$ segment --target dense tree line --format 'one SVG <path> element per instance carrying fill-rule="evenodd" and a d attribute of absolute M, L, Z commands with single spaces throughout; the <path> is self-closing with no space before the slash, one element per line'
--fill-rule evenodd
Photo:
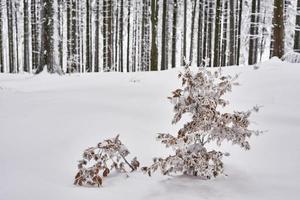
<path fill-rule="evenodd" d="M 18 73 L 23 72 L 38 73 L 46 69 L 50 72 L 57 73 L 115 71 L 124 72 L 165 70 L 171 68 L 188 64 L 200 66 L 222 66 L 244 64 L 254 64 L 264 59 L 274 56 L 282 57 L 286 53 L 293 50 L 300 53 L 300 0 L 157 0 L 0 0 L 0 72 Z"/>

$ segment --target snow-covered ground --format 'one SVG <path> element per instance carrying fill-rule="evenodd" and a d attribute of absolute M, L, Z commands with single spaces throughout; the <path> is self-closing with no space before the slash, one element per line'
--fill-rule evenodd
<path fill-rule="evenodd" d="M 37 76 L 0 74 L 0 200 L 60 200 L 105 199 L 109 200 L 128 199 L 136 200 L 141 199 L 192 199 L 227 200 L 267 199 L 272 200 L 299 199 L 300 191 L 300 64 L 289 64 L 273 60 L 262 64 L 257 71 L 251 67 L 232 67 L 224 68 L 225 73 L 240 73 L 239 81 L 242 85 L 235 88 L 228 98 L 231 102 L 231 109 L 246 110 L 255 105 L 263 105 L 261 112 L 252 116 L 252 129 L 268 130 L 263 135 L 252 139 L 252 148 L 249 152 L 226 144 L 221 148 L 231 153 L 230 157 L 225 159 L 225 168 L 227 176 L 222 176 L 210 181 L 205 181 L 185 176 L 171 177 L 156 174 L 151 178 L 139 172 L 132 173 L 128 179 L 125 175 L 114 174 L 104 179 L 103 187 L 97 188 L 73 186 L 73 179 L 77 169 L 76 166 L 83 150 L 89 146 L 93 146 L 103 139 L 119 134 L 131 152 L 131 156 L 137 155 L 143 166 L 150 164 L 152 157 L 168 153 L 161 144 L 155 141 L 155 132 L 175 132 L 181 125 L 172 126 L 170 122 L 172 117 L 172 106 L 166 98 L 178 85 L 177 78 L 178 69 L 169 71 L 127 74 L 109 73 L 63 76 L 43 74 Z"/>

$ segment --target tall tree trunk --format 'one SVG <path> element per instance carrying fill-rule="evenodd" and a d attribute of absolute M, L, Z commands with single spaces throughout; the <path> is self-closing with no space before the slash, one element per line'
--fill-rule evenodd
<path fill-rule="evenodd" d="M 104 48 L 103 63 L 105 71 L 111 71 L 113 66 L 112 67 L 113 57 L 113 44 L 112 21 L 112 0 L 104 0 L 103 3 L 103 42 Z"/>
<path fill-rule="evenodd" d="M 76 0 L 72 0 L 71 15 L 71 41 L 72 51 L 71 68 L 72 72 L 77 72 L 79 71 L 78 60 L 78 55 L 77 36 L 78 35 L 77 28 L 76 23 L 77 25 L 77 15 L 76 4 Z"/>
<path fill-rule="evenodd" d="M 208 34 L 207 39 L 208 37 L 207 54 L 207 58 L 208 58 L 207 62 L 207 66 L 211 67 L 212 65 L 212 44 L 213 40 L 212 36 L 213 28 L 213 15 L 214 11 L 213 7 L 214 3 L 211 1 L 209 1 L 209 5 L 208 20 Z"/>
<path fill-rule="evenodd" d="M 118 67 L 119 65 L 119 71 L 122 72 L 123 72 L 123 30 L 124 32 L 123 28 L 124 24 L 123 20 L 124 14 L 124 7 L 123 9 L 124 5 L 123 0 L 121 0 L 120 5 L 120 12 L 119 27 L 120 25 L 119 34 L 119 62 Z"/>
<path fill-rule="evenodd" d="M 182 58 L 181 65 L 184 66 L 187 64 L 185 63 L 187 58 L 186 57 L 186 50 L 187 46 L 186 48 L 187 38 L 187 0 L 184 0 L 184 14 L 183 19 L 184 17 L 183 21 L 184 19 L 183 28 L 183 45 L 182 49 L 183 47 L 182 53 L 183 51 Z"/>
<path fill-rule="evenodd" d="M 230 65 L 234 65 L 235 63 L 235 19 L 234 4 L 234 0 L 229 0 L 230 17 L 230 28 L 229 33 L 230 31 L 229 40 L 229 60 L 228 64 Z M 255 1 L 257 0 L 252 0 Z"/>
<path fill-rule="evenodd" d="M 92 70 L 92 63 L 91 58 L 92 60 L 91 51 L 92 46 L 91 41 L 91 9 L 91 5 L 89 0 L 86 0 L 86 67 L 88 72 L 91 72 Z"/>
<path fill-rule="evenodd" d="M 284 20 L 283 14 L 284 4 L 283 0 L 275 0 L 274 3 L 274 13 L 273 17 L 274 21 L 273 28 L 273 36 L 274 40 L 273 51 L 273 55 L 271 56 L 276 56 L 280 58 L 284 55 L 284 24 L 283 20 Z"/>
<path fill-rule="evenodd" d="M 130 26 L 131 14 L 130 9 L 131 11 L 130 7 L 131 9 L 131 0 L 128 0 L 128 14 L 127 29 L 127 53 L 126 64 L 127 72 L 131 71 L 130 70 L 130 36 L 131 38 L 130 30 Z"/>
<path fill-rule="evenodd" d="M 189 65 L 191 65 L 193 60 L 193 46 L 194 34 L 194 30 L 195 18 L 196 18 L 195 16 L 197 4 L 197 0 L 194 0 L 192 4 L 193 5 L 192 14 L 191 30 L 190 46 L 190 50 L 189 54 L 190 52 L 189 61 Z"/>
<path fill-rule="evenodd" d="M 243 0 L 240 0 L 239 7 L 239 12 L 238 27 L 238 40 L 237 49 L 236 64 L 239 65 L 241 46 L 241 35 L 242 19 L 243 4 Z"/>
<path fill-rule="evenodd" d="M 0 20 L 1 26 L 0 32 L 1 36 L 1 41 L 0 46 L 1 50 L 1 56 L 2 54 L 1 60 L 2 72 L 9 72 L 9 44 L 8 19 L 8 12 L 7 1 L 5 0 L 0 0 L 1 4 L 1 8 L 0 6 L 1 12 L 1 16 Z"/>
<path fill-rule="evenodd" d="M 53 32 L 52 29 L 53 22 L 52 21 L 52 6 L 53 0 L 41 0 L 41 10 L 42 28 L 41 43 L 40 60 L 40 64 L 37 69 L 36 73 L 39 73 L 46 67 L 49 72 L 52 72 L 53 63 L 52 62 L 52 42 L 51 37 Z"/>
<path fill-rule="evenodd" d="M 215 25 L 215 29 L 214 52 L 214 67 L 220 66 L 220 47 L 221 29 L 221 8 L 222 10 L 221 4 L 221 0 L 216 0 L 216 10 Z"/>
<path fill-rule="evenodd" d="M 141 70 L 143 71 L 147 71 L 149 70 L 150 58 L 150 50 L 149 52 L 150 46 L 150 10 L 149 12 L 150 7 L 149 0 L 143 0 L 142 15 L 142 32 L 141 39 L 142 37 L 141 52 Z"/>
<path fill-rule="evenodd" d="M 7 1 L 7 10 L 8 26 L 9 44 L 9 72 L 11 73 L 15 73 L 15 60 L 14 45 L 14 37 L 15 35 L 13 29 L 13 5 L 12 1 Z"/>
<path fill-rule="evenodd" d="M 116 13 L 112 15 L 115 15 L 115 18 L 113 22 L 113 32 L 112 30 L 114 37 L 114 70 L 117 71 L 118 71 L 119 67 L 118 69 L 118 48 L 119 42 L 118 44 L 119 30 L 119 2 L 116 2 L 115 7 L 116 5 L 116 7 L 115 11 L 112 11 Z"/>
<path fill-rule="evenodd" d="M 297 3 L 297 8 L 296 23 L 295 32 L 294 47 L 294 51 L 300 53 L 300 0 L 298 0 Z"/>
<path fill-rule="evenodd" d="M 24 62 L 23 60 L 24 66 L 24 71 L 29 72 L 31 71 L 31 50 L 32 52 L 31 45 L 31 27 L 30 20 L 31 22 L 30 14 L 31 8 L 30 10 L 31 4 L 32 3 L 28 0 L 24 0 L 24 38 L 24 51 L 23 56 Z"/>
<path fill-rule="evenodd" d="M 95 72 L 99 72 L 99 42 L 100 26 L 100 10 L 99 1 L 96 1 L 96 25 L 95 30 L 96 28 L 95 33 L 96 31 L 95 36 L 95 58 L 94 56 L 95 60 Z"/>
<path fill-rule="evenodd" d="M 176 66 L 176 49 L 177 33 L 177 16 L 178 8 L 178 4 L 177 0 L 173 0 L 173 13 L 172 30 L 172 59 L 171 60 L 172 64 L 172 68 L 175 68 Z"/>
<path fill-rule="evenodd" d="M 197 45 L 197 65 L 199 68 L 202 64 L 202 44 L 203 30 L 202 32 L 203 23 L 202 19 L 203 13 L 203 8 L 204 2 L 202 1 L 200 1 L 199 4 L 198 22 L 198 28 Z"/>
<path fill-rule="evenodd" d="M 2 36 L 3 24 L 3 20 L 2 20 L 4 16 L 2 16 L 2 10 L 3 10 L 2 8 L 3 4 L 2 6 L 2 1 L 0 0 L 0 72 L 3 73 L 4 71 L 3 53 L 3 45 L 2 47 L 3 42 L 2 39 L 3 41 L 2 37 L 4 36 Z"/>
<path fill-rule="evenodd" d="M 168 22 L 167 21 L 167 0 L 163 0 L 163 6 L 162 23 L 162 40 L 161 57 L 161 70 L 166 70 L 168 68 L 168 64 L 167 55 L 168 54 L 167 47 L 168 40 L 167 39 L 167 26 Z"/>
<path fill-rule="evenodd" d="M 206 67 L 207 65 L 207 61 L 206 63 L 207 57 L 207 49 L 208 43 L 207 39 L 208 31 L 208 14 L 209 16 L 208 9 L 209 9 L 207 0 L 204 0 L 204 2 L 205 2 L 203 6 L 204 6 L 204 20 L 203 37 L 203 48 L 202 48 L 203 50 L 202 57 L 201 61 L 202 65 Z"/>
<path fill-rule="evenodd" d="M 257 9 L 256 0 L 252 0 L 251 13 L 250 32 L 249 47 L 249 51 L 248 64 L 251 65 L 255 64 L 256 62 L 256 54 L 254 48 L 255 50 L 255 43 L 257 35 L 255 35 L 256 31 L 256 15 L 257 15 L 256 11 Z"/>
<path fill-rule="evenodd" d="M 221 57 L 221 66 L 226 66 L 227 64 L 227 45 L 228 33 L 227 35 L 228 29 L 228 1 L 225 1 L 224 4 L 224 12 L 223 29 L 222 45 L 221 52 L 222 52 Z"/>
<path fill-rule="evenodd" d="M 157 32 L 158 14 L 158 0 L 151 0 L 151 67 L 151 71 L 157 71 L 158 69 L 158 55 L 157 38 Z"/>

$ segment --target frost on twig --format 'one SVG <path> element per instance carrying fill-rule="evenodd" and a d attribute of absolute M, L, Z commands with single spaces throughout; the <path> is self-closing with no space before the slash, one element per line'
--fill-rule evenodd
<path fill-rule="evenodd" d="M 167 148 L 171 147 L 176 153 L 165 158 L 154 158 L 154 162 L 151 166 L 141 168 L 144 172 L 151 176 L 152 173 L 159 170 L 165 175 L 182 174 L 197 176 L 203 179 L 209 179 L 217 176 L 223 173 L 224 166 L 221 158 L 230 154 L 214 150 L 207 150 L 207 143 L 215 142 L 217 145 L 221 145 L 223 141 L 227 141 L 246 150 L 250 149 L 249 139 L 252 135 L 256 135 L 261 132 L 248 129 L 250 123 L 249 118 L 252 112 L 257 112 L 260 108 L 257 106 L 250 110 L 246 111 L 236 111 L 232 113 L 225 112 L 221 113 L 220 108 L 227 106 L 230 103 L 223 98 L 224 94 L 231 91 L 233 85 L 240 85 L 236 82 L 237 76 L 232 77 L 222 75 L 221 70 L 217 70 L 212 72 L 204 68 L 199 68 L 197 72 L 194 72 L 187 66 L 182 73 L 178 76 L 183 86 L 173 91 L 171 96 L 168 98 L 174 106 L 174 116 L 172 121 L 173 125 L 180 121 L 183 115 L 187 114 L 191 116 L 191 121 L 185 123 L 183 127 L 178 131 L 176 136 L 166 133 L 158 133 L 157 140 L 164 144 Z"/>
<path fill-rule="evenodd" d="M 116 170 L 117 172 L 121 172 L 126 173 L 129 171 L 133 171 L 137 169 L 140 164 L 136 157 L 130 162 L 125 158 L 129 155 L 129 151 L 125 145 L 121 142 L 118 134 L 115 138 L 107 139 L 102 142 L 98 143 L 97 147 L 91 147 L 87 149 L 83 152 L 83 159 L 79 161 L 78 166 L 78 171 L 75 177 L 74 185 L 85 185 L 98 186 L 102 185 L 102 178 L 108 176 L 112 170 Z"/>

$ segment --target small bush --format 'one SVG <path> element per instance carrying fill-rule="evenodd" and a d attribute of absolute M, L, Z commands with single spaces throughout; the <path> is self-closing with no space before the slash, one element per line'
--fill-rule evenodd
<path fill-rule="evenodd" d="M 231 91 L 233 85 L 239 85 L 236 81 L 237 77 L 223 76 L 221 70 L 212 72 L 204 68 L 199 68 L 197 73 L 193 72 L 189 67 L 186 67 L 183 73 L 178 76 L 182 83 L 182 87 L 177 89 L 172 92 L 172 96 L 168 97 L 171 102 L 174 106 L 174 115 L 172 123 L 175 124 L 181 120 L 182 116 L 186 114 L 191 117 L 191 121 L 188 122 L 178 131 L 176 136 L 166 133 L 161 133 L 157 135 L 157 140 L 164 144 L 167 148 L 171 147 L 176 153 L 165 158 L 155 158 L 154 162 L 151 166 L 142 168 L 143 171 L 151 176 L 151 173 L 160 170 L 164 175 L 179 174 L 183 174 L 197 176 L 203 179 L 209 179 L 217 176 L 223 173 L 224 166 L 222 160 L 222 156 L 228 156 L 229 154 L 214 150 L 208 150 L 206 146 L 208 143 L 215 142 L 219 145 L 224 141 L 228 141 L 246 150 L 251 149 L 248 140 L 252 135 L 259 134 L 261 131 L 249 130 L 248 128 L 250 124 L 249 118 L 252 112 L 260 110 L 257 106 L 248 111 L 236 111 L 232 113 L 222 112 L 220 108 L 227 106 L 229 102 L 222 98 L 224 94 Z"/>
<path fill-rule="evenodd" d="M 129 151 L 126 147 L 120 140 L 118 134 L 116 137 L 111 139 L 107 139 L 102 142 L 98 143 L 97 147 L 91 147 L 87 149 L 83 152 L 83 159 L 79 161 L 78 168 L 78 173 L 76 174 L 74 184 L 82 186 L 83 185 L 99 186 L 103 184 L 102 183 L 103 178 L 108 176 L 112 170 L 116 170 L 117 172 L 121 172 L 128 173 L 128 168 L 132 171 L 136 170 L 140 164 L 136 157 L 129 163 L 125 158 L 129 155 Z"/>

